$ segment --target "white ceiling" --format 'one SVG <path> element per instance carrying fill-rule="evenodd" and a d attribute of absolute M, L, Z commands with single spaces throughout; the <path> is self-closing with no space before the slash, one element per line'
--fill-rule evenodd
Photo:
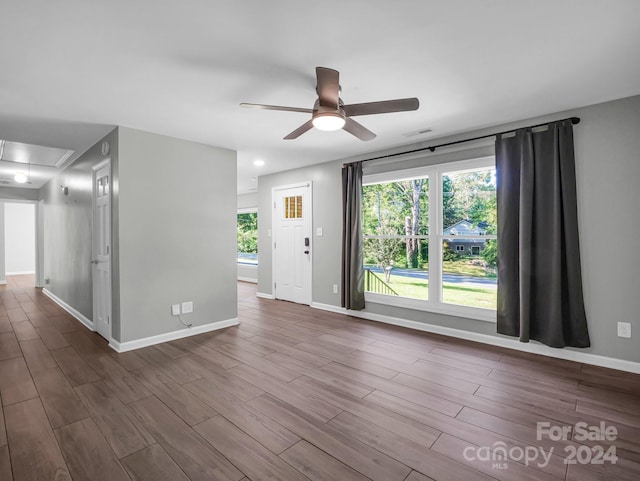
<path fill-rule="evenodd" d="M 238 150 L 239 193 L 250 191 L 255 176 L 297 167 L 628 96 L 640 94 L 640 64 L 637 60 L 640 44 L 640 0 L 538 0 L 531 2 L 507 0 L 397 0 L 326 0 L 319 2 L 296 0 L 178 0 L 96 1 L 4 0 L 0 20 L 0 138 L 72 150 L 80 155 L 116 124 Z M 343 101 L 353 103 L 417 96 L 422 104 L 419 111 L 363 117 L 357 119 L 379 137 L 365 143 L 346 133 L 312 131 L 291 142 L 281 138 L 309 119 L 305 114 L 241 109 L 241 101 L 311 108 L 316 97 L 314 71 L 316 65 L 340 70 Z M 407 138 L 402 133 L 430 128 L 430 134 Z M 258 157 L 266 162 L 261 169 L 252 164 Z"/>

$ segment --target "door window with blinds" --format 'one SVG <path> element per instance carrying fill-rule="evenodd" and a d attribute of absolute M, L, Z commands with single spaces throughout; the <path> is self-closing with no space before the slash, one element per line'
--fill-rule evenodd
<path fill-rule="evenodd" d="M 282 199 L 284 203 L 283 210 L 285 220 L 286 219 L 299 219 L 303 218 L 303 199 L 301 195 L 293 196 L 283 197 Z"/>

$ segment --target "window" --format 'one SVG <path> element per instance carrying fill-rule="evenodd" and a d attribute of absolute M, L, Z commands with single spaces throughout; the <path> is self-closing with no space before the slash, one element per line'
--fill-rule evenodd
<path fill-rule="evenodd" d="M 286 219 L 298 219 L 303 218 L 302 194 L 297 196 L 291 196 L 283 198 L 284 206 L 283 212 Z"/>
<path fill-rule="evenodd" d="M 413 179 L 392 181 L 365 186 L 363 190 L 363 231 L 364 237 L 363 250 L 365 266 L 365 287 L 366 291 L 415 299 L 428 299 L 428 292 L 426 288 L 428 277 L 428 225 L 429 177 Z"/>
<path fill-rule="evenodd" d="M 257 211 L 251 209 L 238 212 L 237 217 L 237 263 L 245 265 L 258 265 L 258 247 L 257 243 L 258 227 Z"/>
<path fill-rule="evenodd" d="M 497 298 L 496 251 L 496 192 L 495 161 L 493 157 L 485 158 L 380 174 L 365 175 L 363 182 L 363 245 L 366 297 L 368 301 L 494 321 Z"/>

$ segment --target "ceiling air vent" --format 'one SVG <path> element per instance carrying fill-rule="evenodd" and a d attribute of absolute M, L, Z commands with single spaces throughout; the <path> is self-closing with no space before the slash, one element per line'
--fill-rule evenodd
<path fill-rule="evenodd" d="M 424 128 L 418 130 L 412 131 L 402 134 L 403 136 L 408 137 L 412 137 L 425 134 L 432 132 L 432 128 Z"/>

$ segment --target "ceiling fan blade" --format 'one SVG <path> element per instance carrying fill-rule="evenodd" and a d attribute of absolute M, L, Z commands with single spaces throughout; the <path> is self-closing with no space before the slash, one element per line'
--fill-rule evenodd
<path fill-rule="evenodd" d="M 313 125 L 311 120 L 309 120 L 309 121 L 302 125 L 292 132 L 283 138 L 285 139 L 283 140 L 290 140 L 298 138 L 299 136 L 312 129 Z"/>
<path fill-rule="evenodd" d="M 339 72 L 332 69 L 321 67 L 316 67 L 317 87 L 316 87 L 319 99 L 319 105 L 322 106 L 337 109 L 339 101 Z"/>
<path fill-rule="evenodd" d="M 284 111 L 306 113 L 310 114 L 314 113 L 312 109 L 298 108 L 295 107 L 277 106 L 260 104 L 244 103 L 239 104 L 241 107 L 267 110 L 271 110 Z"/>
<path fill-rule="evenodd" d="M 344 130 L 350 133 L 359 139 L 363 141 L 368 141 L 373 139 L 377 136 L 372 132 L 359 123 L 347 117 L 345 120 L 345 124 L 343 127 Z"/>
<path fill-rule="evenodd" d="M 398 112 L 417 110 L 419 107 L 419 100 L 416 98 L 407 98 L 401 99 L 355 104 L 345 105 L 343 108 L 347 116 L 355 116 L 376 114 Z"/>

